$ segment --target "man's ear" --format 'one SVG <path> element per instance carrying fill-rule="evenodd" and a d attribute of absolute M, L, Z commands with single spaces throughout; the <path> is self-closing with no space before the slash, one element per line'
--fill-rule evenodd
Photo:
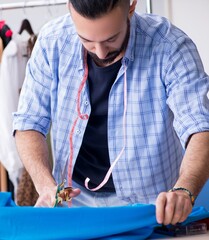
<path fill-rule="evenodd" d="M 130 5 L 129 12 L 129 20 L 131 18 L 135 11 L 136 6 L 137 2 L 137 0 L 132 0 Z"/>

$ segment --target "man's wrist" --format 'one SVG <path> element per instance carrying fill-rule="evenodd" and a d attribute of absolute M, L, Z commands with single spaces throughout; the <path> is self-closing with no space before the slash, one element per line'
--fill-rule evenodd
<path fill-rule="evenodd" d="M 57 185 L 56 183 L 53 178 L 50 182 L 50 180 L 45 180 L 44 183 L 34 184 L 36 188 L 36 189 L 39 194 L 40 195 L 46 192 L 51 191 L 55 191 L 56 193 Z"/>
<path fill-rule="evenodd" d="M 191 193 L 191 191 L 183 187 L 175 187 L 171 189 L 167 192 L 169 192 L 182 191 L 186 193 L 187 193 L 190 198 L 192 206 L 194 206 L 196 197 Z"/>

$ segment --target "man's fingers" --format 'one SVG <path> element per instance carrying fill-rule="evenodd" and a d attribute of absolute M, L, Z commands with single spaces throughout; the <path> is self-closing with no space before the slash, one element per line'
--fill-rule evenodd
<path fill-rule="evenodd" d="M 176 223 L 185 221 L 192 209 L 191 200 L 189 196 L 187 194 L 178 192 L 162 192 L 164 193 L 160 193 L 156 201 L 156 216 L 158 224 L 162 224 L 166 225 L 171 224 L 175 225 Z"/>
<path fill-rule="evenodd" d="M 175 211 L 175 207 L 177 199 L 177 198 L 176 194 L 168 193 L 166 193 L 165 198 L 166 196 L 167 201 L 166 199 L 165 213 L 164 217 L 163 224 L 166 225 L 170 224 L 174 216 Z"/>
<path fill-rule="evenodd" d="M 184 207 L 182 216 L 179 221 L 180 222 L 182 222 L 186 220 L 188 216 L 191 212 L 192 211 L 192 207 L 191 200 L 187 198 L 186 203 L 185 205 L 184 203 Z"/>
<path fill-rule="evenodd" d="M 176 223 L 185 221 L 187 217 L 192 210 L 191 200 L 189 196 L 187 194 L 183 193 L 176 193 L 177 199 L 175 206 L 175 210 L 173 218 L 171 222 L 171 224 L 175 225 Z"/>
<path fill-rule="evenodd" d="M 53 191 L 49 191 L 44 193 L 45 194 L 40 195 L 34 207 L 53 207 L 55 203 L 56 200 L 55 195 L 54 189 Z M 80 194 L 81 190 L 77 188 L 76 189 L 72 189 L 70 193 L 69 192 L 69 197 L 71 198 L 75 197 Z M 62 193 L 60 197 L 64 197 L 62 195 Z M 65 201 L 65 198 L 62 200 Z"/>
<path fill-rule="evenodd" d="M 158 223 L 161 224 L 163 223 L 165 214 L 166 196 L 165 198 L 165 194 L 167 193 L 162 192 L 164 193 L 160 193 L 156 201 L 156 218 Z"/>
<path fill-rule="evenodd" d="M 74 188 L 70 194 L 70 197 L 75 197 L 80 194 L 81 190 L 77 188 L 75 190 Z"/>
<path fill-rule="evenodd" d="M 180 196 L 181 197 L 177 197 L 177 198 L 174 211 L 173 217 L 170 222 L 173 226 L 174 225 L 180 221 L 180 219 L 182 219 L 183 214 L 184 216 L 184 203 L 185 205 L 184 197 Z"/>

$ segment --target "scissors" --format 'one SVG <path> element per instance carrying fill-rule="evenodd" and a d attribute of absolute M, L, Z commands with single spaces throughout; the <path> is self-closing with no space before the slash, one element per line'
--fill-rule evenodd
<path fill-rule="evenodd" d="M 63 181 L 59 184 L 58 184 L 56 193 L 55 197 L 56 201 L 55 202 L 54 207 L 58 207 L 57 206 L 62 204 L 63 200 L 64 201 L 70 202 L 72 199 L 72 197 L 70 197 L 70 193 L 72 192 L 73 188 L 71 187 L 65 187 L 64 189 L 64 185 L 65 181 Z"/>
<path fill-rule="evenodd" d="M 70 193 L 72 192 L 73 188 L 71 187 L 64 187 L 66 181 L 65 177 L 66 169 L 67 171 L 67 166 L 68 160 L 65 165 L 64 171 L 62 172 L 61 173 L 61 178 L 62 180 L 60 184 L 58 184 L 56 193 L 55 198 L 55 203 L 53 207 L 56 207 L 61 205 L 63 201 L 70 202 L 72 199 L 72 197 L 70 197 Z"/>

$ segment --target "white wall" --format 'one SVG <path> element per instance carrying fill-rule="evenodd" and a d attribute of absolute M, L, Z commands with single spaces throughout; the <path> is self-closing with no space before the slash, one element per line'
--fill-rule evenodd
<path fill-rule="evenodd" d="M 179 26 L 186 31 L 186 32 L 194 41 L 196 43 L 203 61 L 206 71 L 209 75 L 209 29 L 208 25 L 209 21 L 209 13 L 208 15 L 209 7 L 209 1 L 207 0 L 172 0 L 172 6 L 171 4 L 172 9 L 171 16 L 173 23 Z"/>
<path fill-rule="evenodd" d="M 209 13 L 208 15 L 209 7 L 209 0 L 152 0 L 153 4 L 153 12 L 164 16 L 170 19 L 172 23 L 179 27 L 190 36 L 197 46 L 206 71 L 209 75 L 209 29 L 208 25 L 209 21 Z"/>

